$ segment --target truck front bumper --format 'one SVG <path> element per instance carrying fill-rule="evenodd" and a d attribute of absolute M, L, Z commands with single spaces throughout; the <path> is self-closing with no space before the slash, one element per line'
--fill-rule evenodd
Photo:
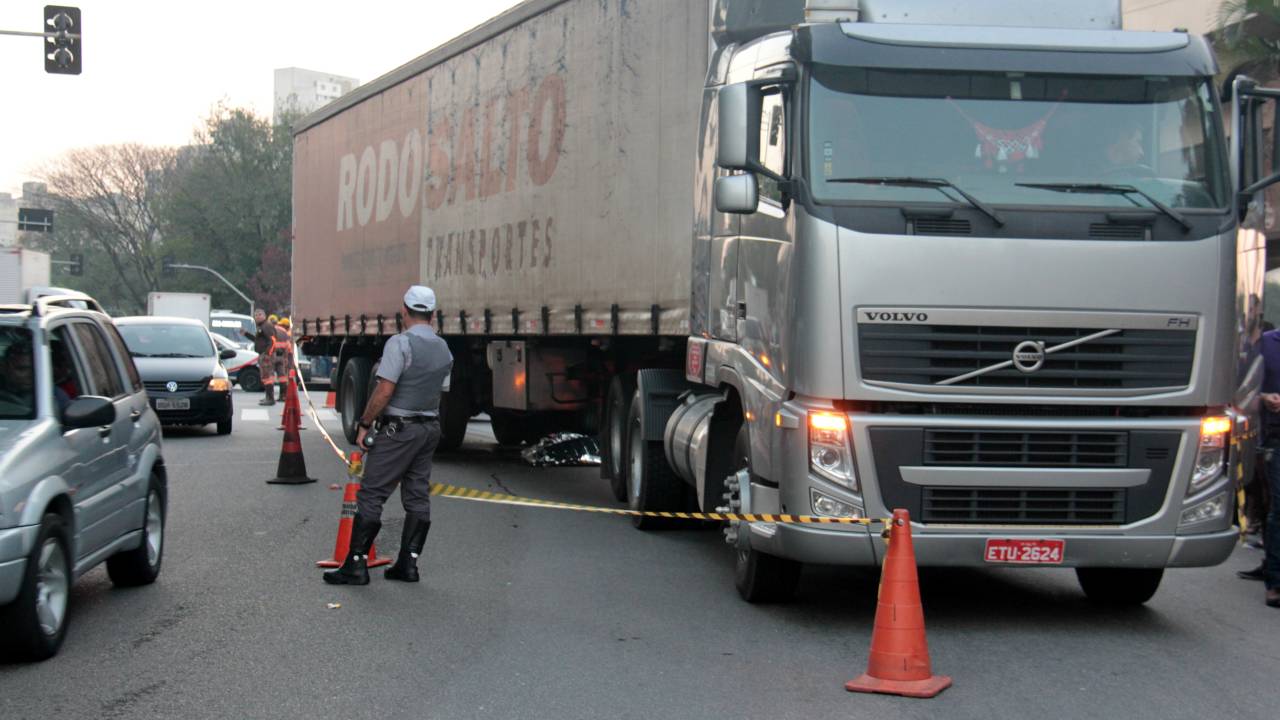
<path fill-rule="evenodd" d="M 1194 535 L 1106 535 L 1037 533 L 1024 528 L 1006 535 L 987 529 L 982 534 L 930 531 L 913 523 L 913 542 L 917 564 L 923 566 L 977 567 L 997 564 L 984 562 L 986 539 L 993 537 L 1059 539 L 1065 542 L 1064 567 L 1125 567 L 1138 568 L 1214 566 L 1224 561 L 1231 553 L 1240 537 L 1234 529 Z M 754 523 L 748 536 L 752 548 L 765 553 L 809 563 L 860 566 L 879 565 L 887 549 L 878 529 L 836 530 L 795 525 L 774 525 Z"/>

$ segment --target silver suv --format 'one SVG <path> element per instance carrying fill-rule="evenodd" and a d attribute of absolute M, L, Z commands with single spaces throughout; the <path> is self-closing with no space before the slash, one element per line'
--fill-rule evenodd
<path fill-rule="evenodd" d="M 167 490 L 159 423 L 125 345 L 110 319 L 90 297 L 76 294 L 39 297 L 33 304 L 0 306 L 0 648 L 12 649 L 22 658 L 39 660 L 55 655 L 66 633 L 69 591 L 73 581 L 103 561 L 114 584 L 130 586 L 153 583 L 161 570 Z"/>

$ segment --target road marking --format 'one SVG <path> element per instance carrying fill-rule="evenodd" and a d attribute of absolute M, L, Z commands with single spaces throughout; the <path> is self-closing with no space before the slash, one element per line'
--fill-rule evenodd
<path fill-rule="evenodd" d="M 268 410 L 264 409 L 243 409 L 241 413 L 241 420 L 246 422 L 253 421 L 267 421 L 270 419 Z"/>

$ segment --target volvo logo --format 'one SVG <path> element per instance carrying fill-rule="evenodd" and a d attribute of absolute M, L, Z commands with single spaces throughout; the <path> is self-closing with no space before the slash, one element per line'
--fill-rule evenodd
<path fill-rule="evenodd" d="M 167 382 L 165 387 L 168 392 L 172 393 L 176 393 L 178 389 L 178 383 L 174 381 Z"/>
<path fill-rule="evenodd" d="M 1020 343 L 1014 348 L 1012 360 L 1014 366 L 1023 373 L 1034 373 L 1043 367 L 1046 355 L 1044 342 L 1028 340 Z"/>

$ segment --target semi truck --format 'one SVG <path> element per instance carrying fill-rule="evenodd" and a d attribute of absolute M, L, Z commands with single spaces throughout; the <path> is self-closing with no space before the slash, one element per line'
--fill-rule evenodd
<path fill-rule="evenodd" d="M 908 509 L 920 565 L 1073 567 L 1085 595 L 1100 602 L 1138 604 L 1154 596 L 1166 568 L 1217 565 L 1234 549 L 1234 480 L 1251 471 L 1257 441 L 1264 251 L 1262 191 L 1277 179 L 1262 139 L 1275 94 L 1239 73 L 1222 89 L 1211 46 L 1189 33 L 1124 31 L 1119 0 L 941 2 L 937 0 L 529 0 L 306 117 L 295 127 L 293 308 L 308 352 L 338 357 L 338 403 L 348 440 L 371 387 L 383 342 L 403 327 L 401 293 L 415 282 L 433 287 L 440 301 L 434 322 L 456 358 L 442 412 L 443 448 L 461 444 L 468 419 L 487 412 L 499 442 L 520 443 L 550 428 L 580 427 L 600 434 L 603 478 L 630 508 L 878 518 Z M 791 598 L 805 563 L 875 566 L 885 557 L 881 533 L 867 526 L 726 522 L 740 595 L 753 603 Z M 663 527 L 663 518 L 635 517 L 640 529 Z"/>

